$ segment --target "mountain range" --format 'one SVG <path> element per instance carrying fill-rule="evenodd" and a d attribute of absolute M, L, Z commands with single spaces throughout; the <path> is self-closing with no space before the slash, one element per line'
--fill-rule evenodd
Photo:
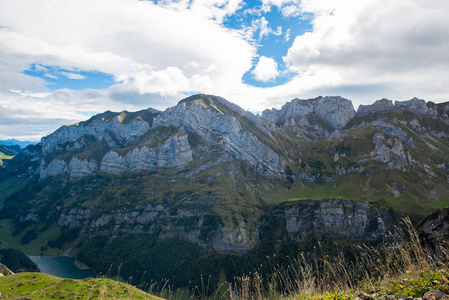
<path fill-rule="evenodd" d="M 26 141 L 21 141 L 14 139 L 9 139 L 7 140 L 0 140 L 0 145 L 13 146 L 19 146 L 19 149 L 24 148 L 31 144 L 36 144 L 36 142 Z"/>
<path fill-rule="evenodd" d="M 449 102 L 436 104 L 415 98 L 408 101 L 379 100 L 370 105 L 361 105 L 356 112 L 351 101 L 337 96 L 319 97 L 305 100 L 293 99 L 279 109 L 264 110 L 261 115 L 255 115 L 220 97 L 200 94 L 186 98 L 173 107 L 161 112 L 151 108 L 135 112 L 103 112 L 84 122 L 62 127 L 42 139 L 40 143 L 28 146 L 11 160 L 5 161 L 0 173 L 1 202 L 0 217 L 11 223 L 11 234 L 25 237 L 28 243 L 58 227 L 61 244 L 77 239 L 110 238 L 144 233 L 158 240 L 178 238 L 198 246 L 203 251 L 248 253 L 263 240 L 304 242 L 318 235 L 336 239 L 371 240 L 381 238 L 394 226 L 401 215 L 407 215 L 417 220 L 434 209 L 449 205 Z M 63 240 L 69 232 L 72 239 Z"/>

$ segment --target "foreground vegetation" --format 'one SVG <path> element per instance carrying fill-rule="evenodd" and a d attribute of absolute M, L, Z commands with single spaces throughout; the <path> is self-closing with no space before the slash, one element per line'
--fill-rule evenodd
<path fill-rule="evenodd" d="M 109 279 L 98 279 L 88 278 L 83 280 L 63 279 L 43 273 L 18 273 L 18 274 L 6 276 L 0 278 L 0 296 L 4 299 L 99 299 L 146 299 L 155 300 L 160 298 L 152 296 L 130 285 Z"/>
<path fill-rule="evenodd" d="M 36 273 L 24 273 L 0 278 L 0 293 L 6 299 L 14 299 L 20 296 L 32 299 L 70 298 L 77 299 L 156 299 L 149 295 L 154 294 L 167 299 L 266 299 L 373 299 L 391 297 L 387 299 L 421 298 L 430 292 L 439 291 L 440 296 L 449 293 L 449 266 L 441 256 L 438 260 L 422 248 L 419 238 L 410 221 L 406 219 L 402 229 L 397 229 L 382 245 L 374 246 L 361 245 L 351 248 L 352 257 L 343 249 L 335 255 L 329 252 L 321 242 L 310 252 L 304 252 L 289 260 L 289 264 L 283 264 L 273 256 L 260 268 L 244 275 L 235 277 L 231 284 L 221 279 L 221 284 L 202 277 L 198 284 L 191 284 L 189 289 L 175 289 L 167 282 L 161 284 L 140 282 L 139 287 L 146 290 L 148 294 L 131 286 L 105 278 L 79 280 L 61 279 L 48 275 Z M 175 271 L 183 274 L 183 267 Z"/>
<path fill-rule="evenodd" d="M 291 264 L 287 267 L 275 268 L 275 272 L 266 279 L 257 272 L 237 279 L 235 284 L 230 285 L 230 299 L 352 299 L 356 298 L 367 299 L 403 299 L 407 297 L 419 298 L 430 292 L 435 291 L 444 292 L 437 299 L 449 291 L 449 265 L 441 257 L 437 261 L 432 253 L 428 253 L 422 248 L 419 238 L 410 221 L 405 220 L 403 229 L 398 229 L 385 244 L 379 247 L 359 246 L 354 260 L 350 261 L 342 252 L 335 257 L 322 252 L 317 248 L 315 253 L 309 254 L 302 254 L 291 260 Z"/>

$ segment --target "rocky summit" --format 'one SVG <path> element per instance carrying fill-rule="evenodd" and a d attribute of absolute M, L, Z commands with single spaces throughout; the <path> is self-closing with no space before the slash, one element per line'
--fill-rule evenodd
<path fill-rule="evenodd" d="M 0 174 L 2 188 L 10 187 L 2 197 L 1 218 L 10 220 L 15 234 L 32 230 L 39 237 L 56 225 L 63 232 L 75 232 L 77 238 L 112 237 L 143 233 L 158 239 L 179 238 L 197 245 L 202 249 L 225 253 L 250 251 L 264 239 L 301 242 L 318 235 L 334 238 L 370 240 L 383 237 L 401 214 L 418 218 L 438 207 L 449 204 L 449 103 L 437 104 L 414 98 L 408 101 L 379 100 L 370 105 L 361 105 L 356 112 L 351 101 L 340 97 L 319 97 L 307 100 L 293 99 L 280 109 L 265 110 L 261 115 L 255 115 L 220 97 L 208 95 L 195 95 L 181 101 L 175 106 L 163 111 L 148 109 L 136 112 L 104 112 L 84 122 L 62 127 L 42 139 L 39 144 L 28 147 L 4 164 Z"/>

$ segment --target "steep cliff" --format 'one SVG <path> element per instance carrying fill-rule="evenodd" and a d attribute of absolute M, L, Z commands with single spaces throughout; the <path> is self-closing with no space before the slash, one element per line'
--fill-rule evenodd
<path fill-rule="evenodd" d="M 305 242 L 318 235 L 333 238 L 357 240 L 377 240 L 385 238 L 388 230 L 392 230 L 393 226 L 397 221 L 392 212 L 384 209 L 378 209 L 365 202 L 355 202 L 333 198 L 320 201 L 306 200 L 285 203 L 274 208 L 272 213 L 276 223 L 285 224 L 285 229 L 288 239 L 299 242 Z"/>

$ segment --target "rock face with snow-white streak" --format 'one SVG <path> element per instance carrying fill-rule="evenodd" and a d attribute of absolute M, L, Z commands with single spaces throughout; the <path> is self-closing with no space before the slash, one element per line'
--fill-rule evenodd
<path fill-rule="evenodd" d="M 146 146 L 134 148 L 134 149 L 123 155 L 121 155 L 117 152 L 112 150 L 105 154 L 100 164 L 100 171 L 111 174 L 117 175 L 125 172 L 146 171 L 151 171 L 158 167 L 163 168 L 177 169 L 186 166 L 192 159 L 192 151 L 188 142 L 188 135 L 179 136 L 175 135 L 169 138 L 161 145 L 151 148 Z"/>

